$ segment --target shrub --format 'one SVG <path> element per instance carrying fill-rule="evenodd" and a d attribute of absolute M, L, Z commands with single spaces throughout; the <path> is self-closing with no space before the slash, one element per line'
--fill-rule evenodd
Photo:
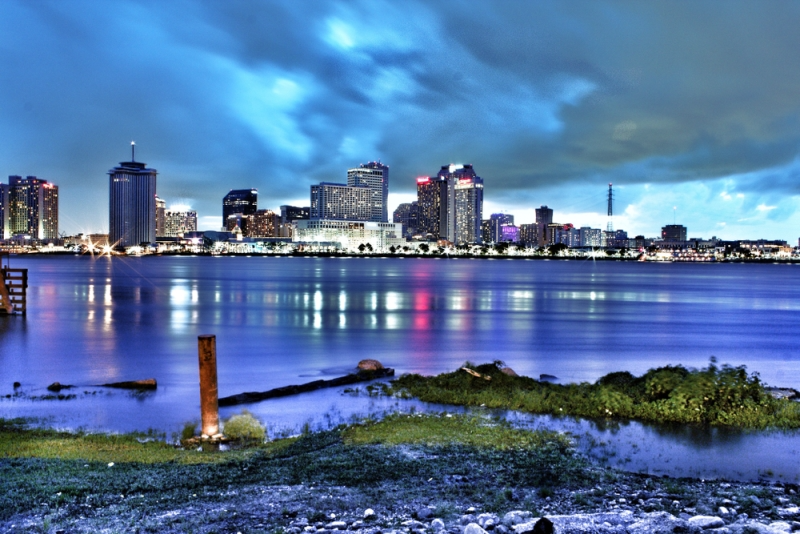
<path fill-rule="evenodd" d="M 266 428 L 249 412 L 245 410 L 240 414 L 235 415 L 225 421 L 223 429 L 226 436 L 232 439 L 244 441 L 252 441 L 263 442 L 266 438 Z"/>

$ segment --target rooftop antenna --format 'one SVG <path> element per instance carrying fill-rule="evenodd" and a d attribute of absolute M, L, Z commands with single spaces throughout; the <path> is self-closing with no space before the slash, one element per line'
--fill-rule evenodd
<path fill-rule="evenodd" d="M 673 209 L 673 225 L 677 224 L 676 223 L 676 214 L 677 206 L 674 206 Z"/>
<path fill-rule="evenodd" d="M 613 194 L 612 183 L 608 183 L 608 195 L 607 199 L 608 205 L 608 215 L 607 232 L 613 232 L 613 225 L 612 221 L 613 213 Z"/>
<path fill-rule="evenodd" d="M 134 162 L 135 162 L 135 142 L 133 141 L 131 141 L 131 146 L 132 156 L 131 161 Z"/>

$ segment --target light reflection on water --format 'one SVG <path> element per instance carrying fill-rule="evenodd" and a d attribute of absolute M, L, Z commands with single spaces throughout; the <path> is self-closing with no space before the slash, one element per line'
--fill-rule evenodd
<path fill-rule="evenodd" d="M 0 401 L 0 415 L 53 415 L 69 425 L 121 430 L 154 428 L 175 429 L 198 414 L 196 336 L 209 333 L 217 335 L 221 396 L 305 382 L 300 377 L 332 377 L 346 372 L 364 357 L 376 358 L 400 372 L 431 374 L 457 369 L 464 362 L 502 360 L 521 374 L 536 376 L 545 372 L 566 381 L 592 381 L 607 373 L 624 369 L 640 375 L 651 367 L 672 364 L 702 367 L 713 354 L 723 363 L 746 365 L 770 384 L 800 387 L 800 361 L 795 355 L 800 314 L 800 269 L 783 265 L 661 265 L 611 262 L 394 260 L 295 258 L 101 258 L 13 257 L 14 266 L 29 267 L 28 317 L 0 317 L 0 395 L 13 393 L 10 383 L 19 379 L 28 395 L 42 395 L 47 384 L 56 381 L 88 387 L 98 383 L 156 377 L 160 388 L 153 396 L 137 399 L 105 393 L 69 403 Z M 285 401 L 315 413 L 312 401 Z"/>

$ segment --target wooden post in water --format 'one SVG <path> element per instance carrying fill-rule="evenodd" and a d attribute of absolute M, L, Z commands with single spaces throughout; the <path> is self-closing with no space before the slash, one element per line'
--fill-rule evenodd
<path fill-rule="evenodd" d="M 201 434 L 210 437 L 219 435 L 218 392 L 216 354 L 216 340 L 215 335 L 199 335 L 198 340 L 199 372 L 200 378 L 201 418 Z"/>

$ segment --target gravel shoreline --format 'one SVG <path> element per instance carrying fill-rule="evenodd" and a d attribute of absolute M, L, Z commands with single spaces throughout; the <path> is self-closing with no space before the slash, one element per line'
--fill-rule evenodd
<path fill-rule="evenodd" d="M 465 455 L 462 449 L 374 445 L 355 448 L 364 463 L 354 469 L 366 478 L 347 484 L 330 484 L 325 469 L 343 468 L 335 441 L 313 445 L 303 454 L 278 459 L 279 463 L 231 462 L 215 468 L 206 476 L 194 466 L 129 464 L 112 466 L 39 459 L 0 460 L 1 490 L 8 499 L 23 488 L 11 486 L 29 475 L 40 483 L 52 485 L 52 496 L 0 521 L 0 532 L 86 533 L 91 532 L 269 532 L 300 533 L 357 532 L 367 534 L 395 532 L 446 532 L 454 534 L 521 533 L 532 531 L 539 517 L 548 517 L 557 532 L 791 532 L 800 530 L 800 488 L 792 484 L 740 483 L 678 479 L 635 474 L 604 468 L 580 458 L 583 480 L 558 484 L 510 485 L 492 477 L 505 468 L 501 455 L 496 461 Z M 301 462 L 323 462 L 327 467 L 313 467 L 319 483 L 284 484 L 269 482 L 278 466 L 290 463 L 294 457 Z M 68 492 L 80 483 L 91 484 L 92 490 Z M 394 473 L 386 479 L 371 470 Z M 130 491 L 111 487 L 117 481 Z M 199 477 L 189 485 L 184 479 L 189 476 Z M 463 460 L 465 469 L 453 469 Z M 510 472 L 503 481 L 520 474 Z"/>

